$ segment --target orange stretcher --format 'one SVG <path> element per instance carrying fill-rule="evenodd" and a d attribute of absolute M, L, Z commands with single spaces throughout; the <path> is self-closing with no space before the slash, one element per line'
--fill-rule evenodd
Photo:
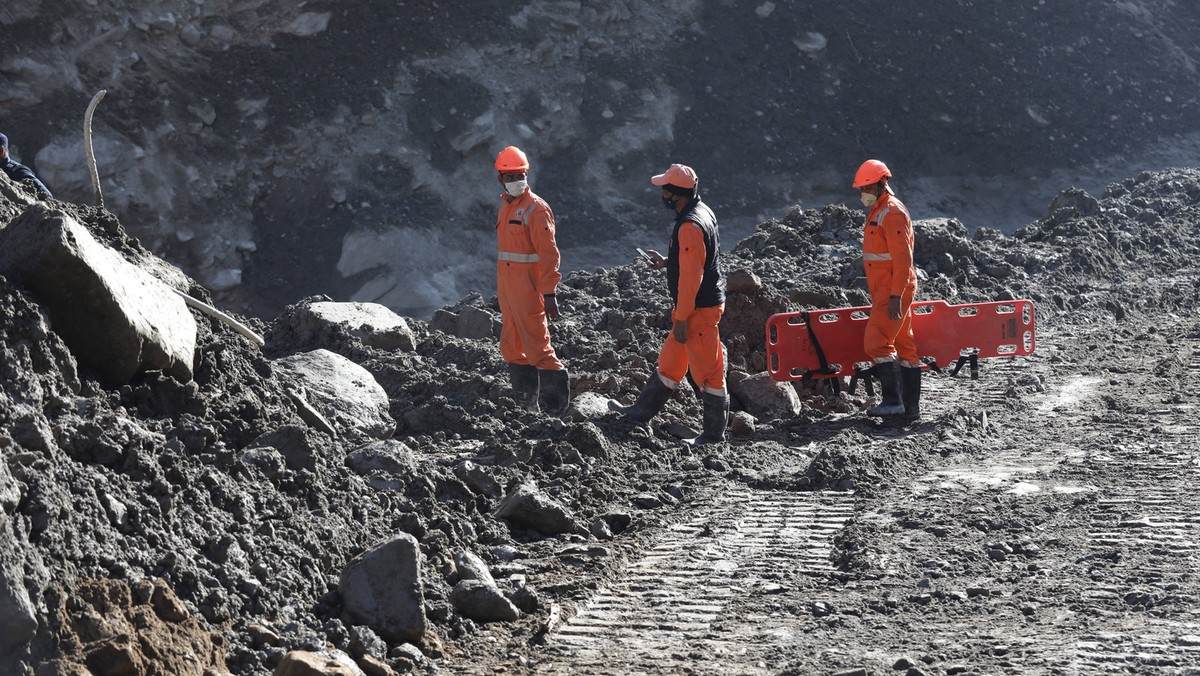
<path fill-rule="evenodd" d="M 977 358 L 1030 355 L 1035 351 L 1035 315 L 1032 300 L 1018 300 L 950 305 L 941 300 L 913 302 L 913 330 L 918 352 L 923 363 L 935 368 L 957 362 L 953 375 L 966 363 L 971 363 L 972 377 L 977 377 Z M 775 314 L 766 323 L 766 346 L 768 371 L 773 379 L 783 381 L 856 375 L 861 371 L 855 365 L 870 361 L 863 348 L 869 306 Z"/>

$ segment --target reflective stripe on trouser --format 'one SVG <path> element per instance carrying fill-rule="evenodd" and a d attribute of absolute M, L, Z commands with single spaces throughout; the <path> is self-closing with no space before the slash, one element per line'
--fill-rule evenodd
<path fill-rule="evenodd" d="M 912 328 L 912 314 L 911 309 L 916 287 L 906 289 L 901 299 L 902 318 L 898 320 L 888 319 L 888 303 L 890 295 L 885 292 L 872 298 L 872 304 L 864 338 L 864 351 L 874 362 L 898 360 L 916 365 L 919 360 Z"/>
<path fill-rule="evenodd" d="M 680 343 L 675 339 L 673 330 L 669 332 L 659 353 L 658 373 L 677 384 L 685 378 L 690 368 L 693 380 L 702 388 L 710 392 L 725 390 L 725 358 L 720 341 L 718 325 L 725 306 L 721 305 L 716 307 L 698 308 L 688 317 L 687 343 Z"/>
<path fill-rule="evenodd" d="M 500 339 L 501 357 L 508 363 L 520 365 L 532 365 L 539 369 L 558 370 L 563 368 L 551 345 L 543 298 L 536 287 L 537 266 L 533 264 L 523 264 L 500 261 L 498 265 L 497 284 L 498 297 L 502 315 L 502 329 Z"/>

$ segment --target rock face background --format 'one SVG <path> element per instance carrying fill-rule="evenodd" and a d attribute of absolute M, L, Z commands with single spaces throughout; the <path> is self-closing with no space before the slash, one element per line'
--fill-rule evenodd
<path fill-rule="evenodd" d="M 691 164 L 732 238 L 791 205 L 852 199 L 847 178 L 866 156 L 880 157 L 891 165 L 917 217 L 956 216 L 971 230 L 984 226 L 1009 232 L 1035 218 L 1058 189 L 1077 182 L 1097 193 L 1105 181 L 1136 174 L 1146 156 L 1165 163 L 1197 149 L 1200 5 L 1162 1 L 994 3 L 974 0 L 872 6 L 695 0 L 589 2 L 537 0 L 508 8 L 474 0 L 452 3 L 237 0 L 162 0 L 137 6 L 110 0 L 28 0 L 0 6 L 0 123 L 18 159 L 34 167 L 60 199 L 92 203 L 79 123 L 89 99 L 100 88 L 109 91 L 95 118 L 95 142 L 107 206 L 147 247 L 185 270 L 232 308 L 266 317 L 311 294 L 379 303 L 418 318 L 473 291 L 491 292 L 495 181 L 490 161 L 502 146 L 517 143 L 532 155 L 534 188 L 555 206 L 566 270 L 628 262 L 633 246 L 659 243 L 661 214 L 646 179 L 674 160 Z"/>

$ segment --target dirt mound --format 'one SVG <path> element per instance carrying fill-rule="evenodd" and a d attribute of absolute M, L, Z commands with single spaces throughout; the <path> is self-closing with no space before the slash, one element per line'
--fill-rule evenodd
<path fill-rule="evenodd" d="M 221 323 L 199 314 L 194 380 L 184 385 L 153 371 L 120 388 L 107 388 L 57 337 L 32 294 L 8 280 L 0 281 L 0 500 L 10 535 L 0 543 L 0 586 L 27 640 L 5 655 L 4 673 L 75 668 L 103 656 L 161 673 L 189 673 L 177 662 L 186 649 L 199 656 L 189 672 L 269 673 L 288 650 L 338 650 L 408 670 L 443 655 L 481 649 L 469 640 L 479 627 L 452 603 L 450 589 L 464 576 L 456 557 L 467 551 L 524 582 L 507 590 L 526 613 L 513 631 L 536 632 L 537 615 L 603 575 L 586 548 L 622 532 L 628 542 L 662 518 L 656 510 L 702 490 L 714 474 L 761 486 L 871 490 L 871 485 L 902 472 L 925 452 L 901 440 L 874 454 L 862 429 L 837 422 L 867 399 L 806 385 L 796 388 L 805 405 L 795 420 L 754 419 L 743 411 L 730 447 L 697 452 L 678 441 L 694 432 L 701 413 L 699 400 L 684 387 L 649 429 L 605 414 L 554 419 L 521 410 L 510 397 L 506 373 L 491 337 L 465 338 L 413 321 L 414 350 L 373 349 L 349 330 L 320 335 L 297 332 L 290 319 L 310 298 L 267 323 L 249 319 L 268 339 L 262 351 Z M 1068 190 L 1053 202 L 1046 217 L 1010 237 L 990 230 L 973 235 L 953 219 L 917 223 L 917 262 L 922 270 L 921 297 L 958 301 L 1033 298 L 1044 327 L 1190 311 L 1200 299 L 1194 280 L 1172 278 L 1173 263 L 1196 255 L 1200 170 L 1183 169 L 1144 175 L 1110 187 L 1099 199 Z M 861 213 L 837 205 L 815 210 L 794 209 L 726 251 L 730 290 L 723 330 L 734 381 L 763 371 L 763 321 L 774 312 L 863 304 L 867 296 L 858 251 Z M 662 278 L 632 265 L 569 274 L 558 293 L 564 316 L 552 329 L 577 397 L 631 398 L 649 375 L 669 320 Z M 354 444 L 309 427 L 273 360 L 318 347 L 337 352 L 367 369 L 387 392 L 397 431 L 391 440 Z M 417 646 L 387 644 L 368 627 L 347 620 L 337 576 L 354 556 L 399 532 L 416 537 L 423 557 L 424 609 L 431 626 Z M 572 525 L 553 537 L 494 515 L 503 498 L 528 485 L 568 514 Z M 160 278 L 183 275 L 150 255 L 105 212 L 55 203 L 73 212 L 98 238 Z M 992 434 L 985 422 L 963 411 L 926 423 L 955 444 Z M 495 300 L 475 296 L 445 310 L 458 318 L 499 316 Z M 187 282 L 192 294 L 207 298 L 203 287 Z"/>

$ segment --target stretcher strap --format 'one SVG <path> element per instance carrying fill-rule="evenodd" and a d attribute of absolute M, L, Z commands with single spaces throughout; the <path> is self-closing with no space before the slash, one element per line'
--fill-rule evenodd
<path fill-rule="evenodd" d="M 810 370 L 805 373 L 802 380 L 807 381 L 812 380 L 815 375 L 829 375 L 838 373 L 838 368 L 831 368 L 818 339 L 812 327 L 813 325 L 808 311 L 801 311 L 800 313 L 804 322 L 812 345 L 820 363 L 820 369 L 814 371 Z"/>

